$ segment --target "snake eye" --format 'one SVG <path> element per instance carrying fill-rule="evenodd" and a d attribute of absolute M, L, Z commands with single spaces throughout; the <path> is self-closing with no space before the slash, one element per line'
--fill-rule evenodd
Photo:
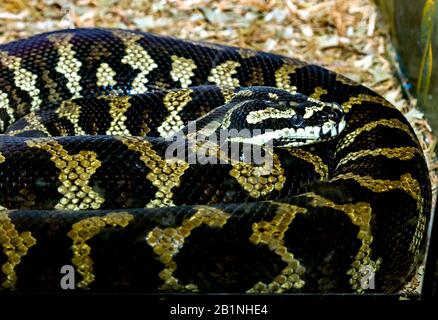
<path fill-rule="evenodd" d="M 290 120 L 292 125 L 296 127 L 298 127 L 303 123 L 303 119 L 300 115 L 296 114 L 294 114 L 291 118 Z"/>
<path fill-rule="evenodd" d="M 337 110 L 333 110 L 332 112 L 328 113 L 328 119 L 332 120 L 336 122 L 338 122 L 338 121 L 342 116 L 341 112 Z"/>

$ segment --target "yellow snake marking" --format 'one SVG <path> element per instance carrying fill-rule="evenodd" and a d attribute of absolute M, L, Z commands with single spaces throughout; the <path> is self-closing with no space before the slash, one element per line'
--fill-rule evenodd
<path fill-rule="evenodd" d="M 194 76 L 193 70 L 196 69 L 196 64 L 192 59 L 188 59 L 183 57 L 179 57 L 175 55 L 171 55 L 172 63 L 172 69 L 170 73 L 171 76 L 174 81 L 179 81 L 182 88 L 186 88 L 190 86 L 192 82 L 190 78 Z"/>
<path fill-rule="evenodd" d="M 395 148 L 378 148 L 371 150 L 368 149 L 355 152 L 351 152 L 341 159 L 338 164 L 336 168 L 337 168 L 351 161 L 354 161 L 361 158 L 369 156 L 383 156 L 390 159 L 392 158 L 396 158 L 403 161 L 406 160 L 411 160 L 416 154 L 420 154 L 418 148 L 414 147 L 397 147 Z"/>
<path fill-rule="evenodd" d="M 96 76 L 97 80 L 96 84 L 101 87 L 112 86 L 116 85 L 117 83 L 114 78 L 116 74 L 116 72 L 106 63 L 101 63 L 99 67 L 96 72 Z"/>
<path fill-rule="evenodd" d="M 314 93 L 313 93 L 308 97 L 315 100 L 320 100 L 320 96 L 324 94 L 327 94 L 328 92 L 328 91 L 320 87 L 316 87 L 314 90 Z"/>
<path fill-rule="evenodd" d="M 278 100 L 279 98 L 279 96 L 275 93 L 269 92 L 268 95 L 269 98 L 274 100 Z"/>
<path fill-rule="evenodd" d="M 246 293 L 282 293 L 292 288 L 300 289 L 306 284 L 300 277 L 305 271 L 305 269 L 287 248 L 284 244 L 284 235 L 297 214 L 304 214 L 308 210 L 300 207 L 283 203 L 271 202 L 277 206 L 276 214 L 272 221 L 260 221 L 252 225 L 253 232 L 249 239 L 254 245 L 263 244 L 268 246 L 270 250 L 276 253 L 287 265 L 275 279 L 271 283 L 267 284 L 259 282 L 250 289 Z"/>
<path fill-rule="evenodd" d="M 19 198 L 20 196 L 23 200 L 22 204 L 22 208 L 31 208 L 35 206 L 35 201 L 37 198 L 37 196 L 30 190 L 26 188 L 23 188 L 18 191 Z"/>
<path fill-rule="evenodd" d="M 384 126 L 401 130 L 407 133 L 413 141 L 417 144 L 417 140 L 415 136 L 411 131 L 409 127 L 397 119 L 383 119 L 379 120 L 366 123 L 364 126 L 357 129 L 349 133 L 338 143 L 336 151 L 337 152 L 347 147 L 362 133 L 366 131 L 370 131 L 379 126 Z"/>
<path fill-rule="evenodd" d="M 180 129 L 184 127 L 184 123 L 181 118 L 179 114 L 183 109 L 192 99 L 191 94 L 194 92 L 190 89 L 180 89 L 182 90 L 172 91 L 168 92 L 163 99 L 163 103 L 166 108 L 170 113 L 165 120 L 157 129 L 161 137 L 166 137 L 171 136 Z"/>
<path fill-rule="evenodd" d="M 53 102 L 57 102 L 62 100 L 61 94 L 57 91 L 58 85 L 59 84 L 52 79 L 51 80 L 49 70 L 43 70 L 42 73 L 41 79 L 42 79 L 44 83 L 44 87 L 48 90 L 47 99 L 48 101 Z M 46 64 L 44 67 L 47 68 Z"/>
<path fill-rule="evenodd" d="M 419 183 L 408 173 L 402 175 L 398 181 L 374 179 L 368 176 L 359 176 L 351 173 L 347 173 L 335 177 L 331 181 L 351 179 L 355 181 L 364 187 L 374 192 L 387 192 L 395 189 L 399 189 L 405 192 L 409 195 L 416 201 L 418 211 L 419 209 L 420 214 L 418 219 L 415 233 L 409 249 L 412 252 L 417 252 L 422 239 L 423 232 L 426 227 L 426 217 L 423 211 L 423 202 L 424 200 L 421 194 L 421 188 Z"/>
<path fill-rule="evenodd" d="M 17 276 L 14 268 L 21 262 L 21 258 L 27 254 L 30 247 L 34 246 L 36 244 L 36 240 L 28 230 L 19 234 L 9 216 L 6 212 L 0 210 L 0 244 L 3 248 L 3 254 L 7 257 L 7 261 L 0 267 L 6 278 L 2 284 L 3 288 L 10 289 L 14 289 L 17 280 Z"/>
<path fill-rule="evenodd" d="M 19 91 L 19 88 L 11 85 L 7 88 L 8 90 L 7 95 L 8 93 L 9 98 L 10 108 L 13 108 L 15 114 L 19 116 L 23 116 L 29 113 L 29 103 L 28 101 L 24 101 L 25 97 L 22 97 Z M 11 105 L 15 102 L 15 106 Z"/>
<path fill-rule="evenodd" d="M 0 51 L 0 63 L 6 67 L 13 72 L 14 76 L 14 82 L 16 86 L 22 90 L 27 92 L 31 99 L 31 106 L 30 111 L 37 111 L 43 101 L 40 98 L 40 90 L 36 87 L 37 81 L 37 75 L 31 72 L 26 69 L 21 67 L 22 58 L 8 55 L 6 52 Z M 4 101 L 4 95 L 2 99 Z"/>
<path fill-rule="evenodd" d="M 238 51 L 239 55 L 244 59 L 250 58 L 256 56 L 258 52 L 255 50 L 250 49 L 246 48 L 239 48 Z"/>
<path fill-rule="evenodd" d="M 110 52 L 111 48 L 109 49 L 105 47 L 103 43 L 97 42 L 93 42 L 93 46 L 89 52 L 89 53 L 85 58 L 86 63 L 87 61 L 87 65 L 95 65 L 99 64 L 100 61 L 105 60 L 107 60 L 104 58 L 110 58 L 112 54 L 112 52 Z"/>
<path fill-rule="evenodd" d="M 247 86 L 258 86 L 266 84 L 264 80 L 262 68 L 258 66 L 254 66 L 249 73 L 249 79 L 246 83 Z"/>
<path fill-rule="evenodd" d="M 196 213 L 184 220 L 180 226 L 176 228 L 171 227 L 163 229 L 156 227 L 146 235 L 146 242 L 151 246 L 159 261 L 163 263 L 165 267 L 159 274 L 164 283 L 159 289 L 166 291 L 190 291 L 195 292 L 199 291 L 195 284 L 181 285 L 178 279 L 174 277 L 173 273 L 177 269 L 177 265 L 173 258 L 183 246 L 185 239 L 189 237 L 193 229 L 205 224 L 211 227 L 222 228 L 226 223 L 230 215 L 216 208 L 205 206 L 196 206 Z"/>
<path fill-rule="evenodd" d="M 223 97 L 224 101 L 225 104 L 231 101 L 231 100 L 235 95 L 235 93 L 233 89 L 229 87 L 219 86 L 221 92 Z"/>
<path fill-rule="evenodd" d="M 284 110 L 280 110 L 275 108 L 269 107 L 266 108 L 261 110 L 251 111 L 248 114 L 245 121 L 251 124 L 255 124 L 263 121 L 267 119 L 278 118 L 289 118 L 296 114 L 296 112 L 292 109 Z"/>
<path fill-rule="evenodd" d="M 129 101 L 132 96 L 108 97 L 99 97 L 108 102 L 110 108 L 109 113 L 112 119 L 112 120 L 108 129 L 106 132 L 107 135 L 131 135 L 128 129 L 125 124 L 127 117 L 125 113 L 131 106 Z"/>
<path fill-rule="evenodd" d="M 58 72 L 64 75 L 67 80 L 68 81 L 66 85 L 72 95 L 72 98 L 77 98 L 82 97 L 80 93 L 82 89 L 80 85 L 80 79 L 79 72 L 82 65 L 82 62 L 75 57 L 76 52 L 73 49 L 73 45 L 70 41 L 74 35 L 66 33 L 68 34 L 63 34 L 49 35 L 48 40 L 52 42 L 57 50 L 58 54 L 60 56 L 55 69 Z"/>
<path fill-rule="evenodd" d="M 376 179 L 369 176 L 359 176 L 350 172 L 345 174 L 341 174 L 331 179 L 331 181 L 344 180 L 350 179 L 355 181 L 363 187 L 367 188 L 373 192 L 387 192 L 395 189 L 399 189 L 405 192 L 409 195 L 417 202 L 417 208 L 421 213 L 423 209 L 423 200 L 421 194 L 421 188 L 417 180 L 416 180 L 408 173 L 402 175 L 399 180 L 388 180 Z"/>
<path fill-rule="evenodd" d="M 93 262 L 90 256 L 91 252 L 91 247 L 86 242 L 101 232 L 102 229 L 107 226 L 125 228 L 134 217 L 133 215 L 126 212 L 112 212 L 114 213 L 109 213 L 104 216 L 95 216 L 83 219 L 73 224 L 72 229 L 67 234 L 68 237 L 73 240 L 72 250 L 73 252 L 73 257 L 71 261 L 76 268 L 77 272 L 82 276 L 82 280 L 77 283 L 77 287 L 86 289 L 95 280 L 95 276 L 93 273 Z"/>
<path fill-rule="evenodd" d="M 160 89 L 165 90 L 174 89 L 176 88 L 172 88 L 171 85 L 165 82 L 163 78 L 163 81 L 159 80 L 156 80 L 153 84 L 154 87 Z"/>
<path fill-rule="evenodd" d="M 24 127 L 26 128 L 16 130 L 12 130 L 7 133 L 7 135 L 11 136 L 15 136 L 24 132 L 28 131 L 27 127 Z"/>
<path fill-rule="evenodd" d="M 0 90 L 0 110 L 3 109 L 5 110 L 9 117 L 9 124 L 11 124 L 15 121 L 15 117 L 13 108 L 9 106 L 10 102 L 7 94 Z M 2 132 L 6 129 L 4 121 L 1 118 L 0 120 L 0 132 Z"/>
<path fill-rule="evenodd" d="M 88 185 L 91 177 L 102 164 L 97 158 L 97 154 L 92 151 L 81 151 L 77 154 L 70 155 L 56 140 L 41 139 L 35 139 L 27 140 L 26 143 L 30 148 L 38 148 L 46 151 L 51 155 L 50 159 L 60 171 L 58 179 L 61 184 L 58 188 L 58 192 L 64 195 L 54 207 L 58 210 L 77 210 L 98 209 L 105 200 Z"/>
<path fill-rule="evenodd" d="M 303 150 L 303 149 L 296 148 L 292 148 L 288 150 L 292 156 L 296 157 L 305 161 L 313 165 L 314 167 L 315 172 L 317 172 L 321 179 L 322 180 L 328 177 L 329 171 L 328 165 L 326 165 L 320 157 L 308 151 Z"/>
<path fill-rule="evenodd" d="M 146 208 L 164 207 L 175 206 L 172 200 L 173 196 L 172 188 L 180 186 L 180 179 L 189 165 L 187 162 L 178 159 L 170 161 L 163 159 L 153 150 L 152 145 L 149 141 L 133 137 L 118 137 L 116 138 L 129 148 L 128 149 L 139 153 L 140 159 L 151 171 L 147 174 L 146 179 L 148 180 L 158 189 L 154 197 L 146 206 Z"/>
<path fill-rule="evenodd" d="M 273 154 L 273 167 L 268 176 L 261 176 L 260 171 L 261 167 L 255 165 L 250 163 L 238 162 L 232 164 L 232 168 L 229 173 L 251 197 L 256 199 L 261 196 L 265 196 L 272 192 L 274 189 L 280 191 L 282 190 L 285 181 L 284 170 L 281 166 L 281 162 L 276 154 Z"/>
<path fill-rule="evenodd" d="M 311 203 L 309 204 L 315 207 L 326 207 L 341 211 L 350 218 L 353 224 L 359 227 L 359 231 L 357 237 L 361 242 L 361 245 L 350 268 L 346 273 L 351 276 L 349 282 L 354 290 L 359 293 L 363 292 L 364 290 L 361 285 L 361 280 L 363 276 L 362 269 L 365 266 L 371 266 L 376 273 L 381 263 L 381 258 L 378 258 L 376 262 L 370 259 L 371 250 L 370 246 L 373 240 L 370 223 L 372 210 L 369 203 L 361 202 L 353 204 L 347 204 L 339 205 L 330 200 L 311 192 L 304 195 L 312 199 Z"/>
<path fill-rule="evenodd" d="M 275 73 L 276 86 L 281 89 L 285 90 L 293 94 L 294 94 L 298 91 L 297 90 L 296 86 L 291 85 L 290 74 L 295 72 L 295 70 L 300 66 L 296 65 L 293 65 L 288 63 L 284 63 Z"/>
<path fill-rule="evenodd" d="M 243 97 L 251 97 L 253 95 L 253 91 L 246 89 L 242 89 L 244 90 L 240 90 L 236 95 L 236 96 Z"/>
<path fill-rule="evenodd" d="M 151 130 L 149 126 L 150 120 L 150 113 L 149 115 L 150 110 L 145 109 L 142 111 L 142 115 L 140 116 L 142 120 L 140 124 L 140 130 L 138 134 L 138 136 L 147 136 L 147 135 L 150 131 Z"/>
<path fill-rule="evenodd" d="M 33 112 L 25 116 L 24 118 L 28 124 L 24 128 L 17 130 L 12 130 L 8 132 L 8 135 L 12 135 L 10 136 L 16 135 L 22 133 L 26 131 L 35 130 L 45 133 L 47 136 L 51 136 L 51 135 L 47 129 L 41 122 L 38 115 Z"/>
<path fill-rule="evenodd" d="M 412 256 L 417 257 L 420 250 L 420 246 L 423 239 L 424 232 L 426 228 L 427 224 L 427 219 L 425 214 L 421 213 L 418 219 L 416 227 L 413 238 L 410 244 L 409 251 L 414 254 Z"/>
<path fill-rule="evenodd" d="M 395 108 L 393 105 L 383 98 L 378 96 L 373 96 L 362 94 L 357 95 L 359 96 L 355 96 L 348 98 L 350 99 L 346 102 L 342 103 L 342 107 L 344 112 L 347 113 L 349 112 L 353 105 L 359 105 L 363 103 L 364 102 L 371 102 L 387 107 L 391 108 Z"/>
<path fill-rule="evenodd" d="M 239 80 L 233 77 L 237 72 L 236 68 L 241 66 L 239 62 L 229 60 L 212 69 L 210 74 L 208 77 L 208 81 L 215 83 L 220 86 L 228 87 L 230 88 L 234 88 L 239 86 Z"/>
<path fill-rule="evenodd" d="M 139 73 L 136 77 L 132 83 L 133 90 L 130 92 L 134 94 L 143 93 L 147 91 L 147 87 L 145 85 L 148 81 L 147 76 L 152 70 L 159 67 L 148 53 L 137 41 L 143 38 L 143 36 L 124 31 L 114 31 L 113 34 L 117 37 L 123 41 L 126 47 L 126 55 L 122 58 L 121 63 L 130 65 L 134 69 L 139 71 Z"/>
<path fill-rule="evenodd" d="M 56 109 L 56 113 L 61 117 L 64 117 L 69 119 L 73 126 L 75 135 L 81 135 L 79 136 L 86 135 L 85 131 L 80 127 L 79 120 L 81 111 L 81 107 L 73 101 L 71 100 L 65 100 L 60 104 L 59 108 Z"/>

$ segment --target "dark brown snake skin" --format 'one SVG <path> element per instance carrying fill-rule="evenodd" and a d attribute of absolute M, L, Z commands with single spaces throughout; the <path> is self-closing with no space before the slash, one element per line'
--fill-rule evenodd
<path fill-rule="evenodd" d="M 374 92 L 324 68 L 273 54 L 212 44 L 192 42 L 132 31 L 103 29 L 75 29 L 43 34 L 0 46 L 0 156 L 0 288 L 5 291 L 61 291 L 62 266 L 74 266 L 76 288 L 112 292 L 237 292 L 260 293 L 315 292 L 367 292 L 362 280 L 370 268 L 375 272 L 374 292 L 395 292 L 405 283 L 423 256 L 431 198 L 428 170 L 414 131 L 400 112 Z M 255 164 L 243 163 L 206 164 L 166 161 L 164 155 L 170 142 L 158 138 L 177 131 L 187 123 L 230 101 L 242 87 L 275 87 L 291 93 L 298 92 L 316 100 L 338 103 L 345 112 L 346 129 L 334 139 L 300 147 L 274 148 L 273 170 L 266 176 L 256 174 Z"/>

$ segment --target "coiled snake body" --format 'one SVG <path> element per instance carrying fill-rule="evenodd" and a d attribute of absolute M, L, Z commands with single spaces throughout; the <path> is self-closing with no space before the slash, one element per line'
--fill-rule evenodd
<path fill-rule="evenodd" d="M 140 32 L 112 29 L 75 29 L 47 33 L 0 46 L 0 164 L 0 282 L 3 290 L 60 291 L 61 270 L 66 264 L 74 267 L 76 288 L 98 291 L 183 292 L 362 292 L 372 289 L 379 292 L 394 292 L 404 284 L 422 257 L 430 208 L 430 185 L 426 163 L 414 132 L 401 113 L 376 93 L 342 76 L 315 65 L 276 55 L 247 49 L 187 41 Z M 240 152 L 234 162 L 217 147 L 233 145 L 259 147 L 272 166 L 264 173 L 251 156 Z M 233 130 L 238 134 L 219 143 L 205 138 L 190 144 L 188 137 L 209 137 L 225 130 Z M 168 159 L 169 148 L 184 153 L 172 159 Z M 203 159 L 190 159 L 189 151 L 206 155 Z M 196 119 L 195 136 L 187 124 Z M 246 128 L 250 136 L 241 135 Z"/>

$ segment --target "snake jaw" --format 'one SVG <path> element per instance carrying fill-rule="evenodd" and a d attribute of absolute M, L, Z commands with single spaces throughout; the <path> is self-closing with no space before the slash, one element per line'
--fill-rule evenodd
<path fill-rule="evenodd" d="M 266 144 L 272 141 L 274 146 L 281 147 L 299 146 L 306 145 L 329 140 L 336 138 L 345 128 L 345 120 L 343 117 L 338 123 L 332 120 L 329 120 L 322 125 L 308 126 L 296 128 L 291 127 L 274 130 L 265 130 L 259 134 L 255 134 L 255 130 L 252 131 L 250 137 L 246 136 L 235 136 L 228 139 L 231 142 L 235 142 L 248 143 L 256 145 L 261 145 Z"/>
<path fill-rule="evenodd" d="M 337 124 L 332 121 L 322 126 L 308 126 L 304 128 L 285 128 L 277 130 L 267 130 L 262 133 L 257 135 L 253 133 L 251 137 L 245 136 L 247 137 L 240 136 L 227 138 L 231 142 L 247 143 L 255 145 L 264 145 L 271 141 L 273 141 L 274 146 L 281 147 L 300 146 L 333 139 L 341 133 L 345 127 L 345 121 L 343 120 Z"/>
<path fill-rule="evenodd" d="M 335 138 L 345 130 L 346 123 L 343 117 L 338 124 L 331 120 L 322 126 L 310 126 L 303 128 L 299 128 L 296 130 L 292 129 L 288 130 L 289 136 L 277 139 L 277 141 L 274 141 L 274 145 L 278 147 L 293 147 L 306 145 L 318 142 L 327 141 Z"/>

